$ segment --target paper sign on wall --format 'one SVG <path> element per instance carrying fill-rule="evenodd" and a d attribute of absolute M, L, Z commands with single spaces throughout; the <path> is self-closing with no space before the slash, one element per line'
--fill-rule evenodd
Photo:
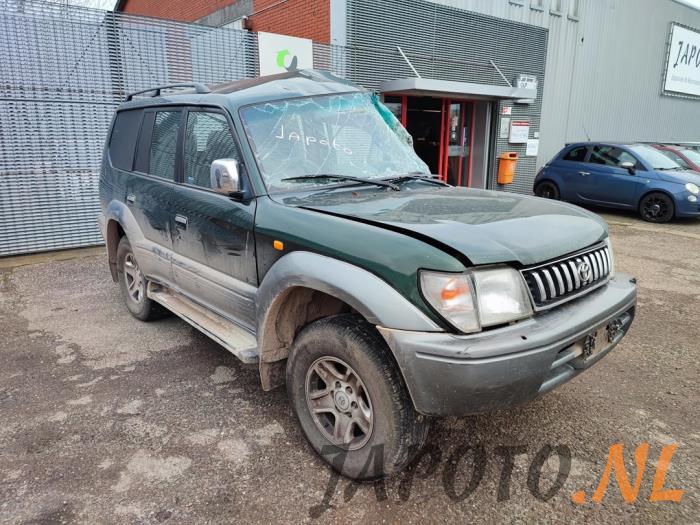
<path fill-rule="evenodd" d="M 526 151 L 525 155 L 528 156 L 537 156 L 538 154 L 539 139 L 528 139 L 526 145 Z"/>
<path fill-rule="evenodd" d="M 529 136 L 529 121 L 517 120 L 513 120 L 510 124 L 510 131 L 508 139 L 508 143 L 513 143 L 526 144 Z"/>
<path fill-rule="evenodd" d="M 313 45 L 311 40 L 272 33 L 258 32 L 258 49 L 260 76 L 281 73 L 291 70 L 313 68 Z"/>
<path fill-rule="evenodd" d="M 509 134 L 510 124 L 511 119 L 509 118 L 501 118 L 500 121 L 499 138 L 505 139 L 508 138 Z"/>

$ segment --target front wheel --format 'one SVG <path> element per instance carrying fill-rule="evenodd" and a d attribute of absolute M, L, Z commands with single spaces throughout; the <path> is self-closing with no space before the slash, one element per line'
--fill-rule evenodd
<path fill-rule="evenodd" d="M 544 181 L 539 183 L 535 189 L 535 195 L 539 197 L 556 200 L 560 200 L 560 193 L 558 188 L 556 184 L 550 181 Z"/>
<path fill-rule="evenodd" d="M 645 221 L 657 223 L 664 223 L 669 221 L 673 218 L 675 210 L 673 201 L 667 194 L 656 192 L 645 196 L 640 203 L 640 215 Z"/>
<path fill-rule="evenodd" d="M 316 452 L 338 472 L 354 479 L 373 479 L 399 471 L 413 459 L 427 438 L 428 420 L 416 413 L 403 380 L 384 341 L 373 326 L 357 315 L 338 315 L 313 322 L 303 329 L 295 339 L 287 364 L 287 389 L 290 400 L 306 437 Z"/>
<path fill-rule="evenodd" d="M 167 310 L 159 304 L 148 298 L 147 289 L 148 282 L 139 267 L 128 239 L 124 236 L 120 240 L 117 251 L 117 258 L 118 280 L 125 303 L 131 314 L 139 320 L 146 321 L 162 318 L 168 314 Z"/>

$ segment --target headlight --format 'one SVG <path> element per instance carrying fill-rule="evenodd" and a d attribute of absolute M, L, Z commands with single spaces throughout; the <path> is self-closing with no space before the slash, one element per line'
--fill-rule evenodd
<path fill-rule="evenodd" d="M 699 186 L 691 182 L 685 185 L 686 190 L 692 194 L 697 196 L 700 192 L 700 188 Z"/>
<path fill-rule="evenodd" d="M 475 305 L 472 279 L 466 274 L 451 274 L 422 271 L 420 275 L 421 289 L 426 300 L 449 322 L 464 333 L 479 331 L 480 327 Z"/>
<path fill-rule="evenodd" d="M 607 238 L 605 242 L 606 242 L 607 247 L 610 259 L 610 272 L 609 274 L 611 278 L 614 276 L 615 270 L 615 264 L 613 251 L 611 242 L 609 238 Z"/>
<path fill-rule="evenodd" d="M 444 318 L 461 331 L 467 333 L 479 331 L 483 327 L 509 323 L 532 315 L 532 310 L 525 284 L 521 276 L 515 269 L 508 267 L 494 267 L 496 268 L 478 269 L 462 274 L 452 274 L 424 271 L 420 273 L 421 289 L 426 299 Z"/>

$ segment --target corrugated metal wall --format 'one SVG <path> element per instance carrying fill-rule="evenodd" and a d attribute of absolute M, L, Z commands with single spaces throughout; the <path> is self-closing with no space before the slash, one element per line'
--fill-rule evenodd
<path fill-rule="evenodd" d="M 608 0 L 586 2 L 574 68 L 571 100 L 568 112 L 567 141 L 586 140 L 585 128 L 593 140 L 652 141 L 700 141 L 700 101 L 661 95 L 663 74 L 671 22 L 676 21 L 700 29 L 700 12 L 670 0 Z"/>
<path fill-rule="evenodd" d="M 415 76 L 395 47 L 400 46 L 421 75 L 429 78 L 499 85 L 507 84 L 489 61 L 493 61 L 511 83 L 519 73 L 534 75 L 539 79 L 538 96 L 532 105 L 507 103 L 513 107 L 511 119 L 529 119 L 531 137 L 540 130 L 540 116 L 547 50 L 547 30 L 541 27 L 524 24 L 419 0 L 409 0 L 398 2 L 391 0 L 347 0 L 347 45 L 352 57 L 352 66 L 355 77 L 365 86 L 376 89 L 381 81 Z M 509 144 L 505 138 L 496 141 L 495 155 L 505 151 L 517 151 L 520 156 L 515 183 L 498 189 L 531 194 L 533 180 L 536 173 L 536 157 L 525 157 L 525 144 Z M 497 186 L 492 179 L 490 187 Z M 499 115 L 502 103 L 497 106 Z"/>
<path fill-rule="evenodd" d="M 550 13 L 555 0 L 429 0 L 436 3 L 547 28 L 549 37 L 541 119 L 541 137 L 537 166 L 543 165 L 567 142 L 586 140 L 588 135 L 594 140 L 638 141 L 700 141 L 700 101 L 661 96 L 661 88 L 671 22 L 675 21 L 700 29 L 700 11 L 671 0 L 560 0 L 561 14 Z M 578 17 L 571 16 L 578 6 Z"/>

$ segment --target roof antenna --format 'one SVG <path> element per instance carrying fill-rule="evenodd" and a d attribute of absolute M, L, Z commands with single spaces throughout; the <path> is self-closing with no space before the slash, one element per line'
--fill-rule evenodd
<path fill-rule="evenodd" d="M 582 125 L 582 127 L 587 138 L 587 141 L 590 142 L 591 142 L 591 139 L 589 134 L 586 129 L 586 127 Z"/>

